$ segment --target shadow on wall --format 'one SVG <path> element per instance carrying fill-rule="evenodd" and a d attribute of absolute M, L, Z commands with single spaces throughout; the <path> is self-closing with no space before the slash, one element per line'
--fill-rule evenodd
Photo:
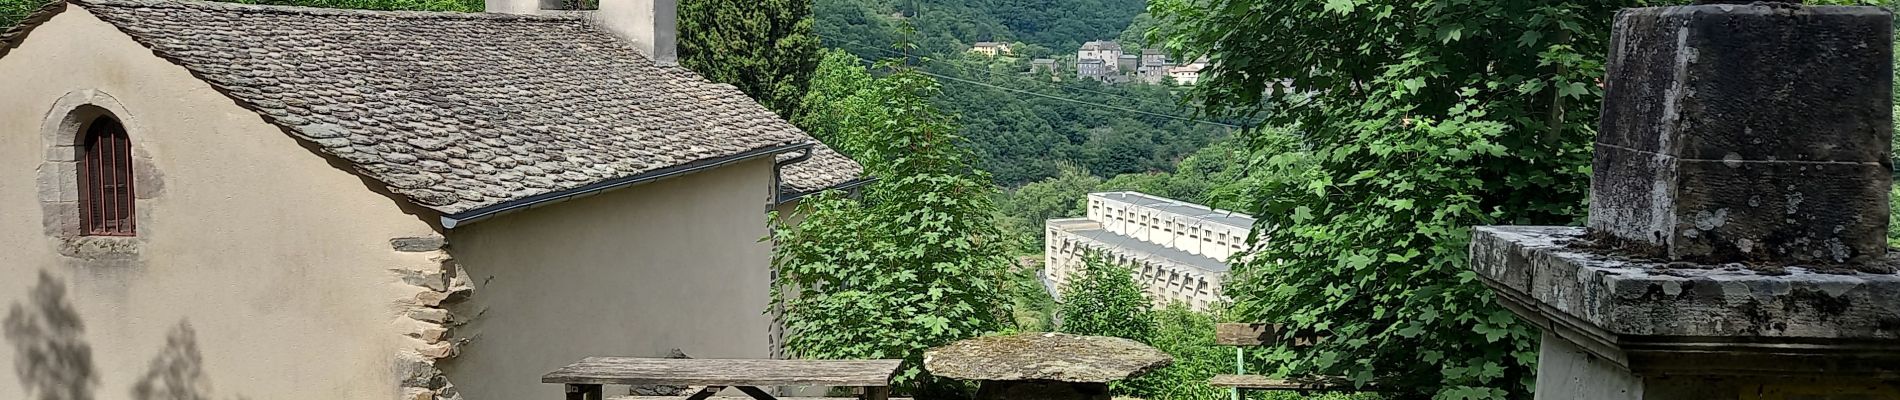
<path fill-rule="evenodd" d="M 13 348 L 15 355 L 14 363 L 15 374 L 29 395 L 40 400 L 91 400 L 99 379 L 96 373 L 90 345 L 84 341 L 84 327 L 80 317 L 66 297 L 65 284 L 41 270 L 37 282 L 30 292 L 25 304 L 16 301 L 10 308 L 3 322 L 5 339 Z"/>
<path fill-rule="evenodd" d="M 38 400 L 92 400 L 99 380 L 92 358 L 91 346 L 84 341 L 83 322 L 66 296 L 66 285 L 42 270 L 25 304 L 16 301 L 10 308 L 4 320 L 4 338 L 13 348 L 16 355 L 14 366 L 16 375 L 29 395 Z M 131 388 L 131 398 L 139 400 L 212 400 L 209 379 L 206 375 L 195 331 L 187 321 L 181 320 L 167 335 L 165 347 L 151 360 L 146 371 Z"/>
<path fill-rule="evenodd" d="M 208 400 L 212 398 L 209 380 L 204 371 L 202 358 L 194 330 L 187 321 L 182 321 L 167 334 L 166 347 L 151 360 L 148 369 L 132 388 L 132 398 L 139 400 Z M 245 399 L 241 395 L 236 399 Z"/>

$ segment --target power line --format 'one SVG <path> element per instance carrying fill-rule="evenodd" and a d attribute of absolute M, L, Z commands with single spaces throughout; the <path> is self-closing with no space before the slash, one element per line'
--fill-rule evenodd
<path fill-rule="evenodd" d="M 1194 123 L 1200 123 L 1220 126 L 1230 128 L 1241 128 L 1241 126 L 1175 115 L 1145 111 L 1136 109 L 1061 97 L 1019 89 L 1006 87 L 939 74 L 918 68 L 913 69 L 921 74 L 941 79 L 1023 94 L 1055 100 L 1151 116 L 1171 119 Z M 860 57 L 860 61 L 870 65 L 876 64 Z"/>

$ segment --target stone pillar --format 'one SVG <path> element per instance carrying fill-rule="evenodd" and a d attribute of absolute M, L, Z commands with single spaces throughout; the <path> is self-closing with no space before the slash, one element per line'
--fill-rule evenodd
<path fill-rule="evenodd" d="M 1723 4 L 1627 9 L 1618 14 L 1613 33 L 1592 182 L 1589 226 L 1593 232 L 1667 259 L 1711 263 L 1778 260 L 1837 263 L 1877 259 L 1884 255 L 1890 182 L 1892 66 L 1890 14 L 1878 7 L 1835 7 L 1763 2 L 1746 5 Z"/>
<path fill-rule="evenodd" d="M 1722 1 L 1717 4 L 1629 9 L 1617 15 L 1594 163 L 1588 228 L 1501 226 L 1475 228 L 1471 251 L 1473 268 L 1515 314 L 1544 330 L 1537 384 L 1539 399 L 1900 399 L 1900 279 L 1885 241 L 1890 187 L 1892 39 L 1891 14 L 1877 7 L 1806 6 L 1798 3 Z"/>

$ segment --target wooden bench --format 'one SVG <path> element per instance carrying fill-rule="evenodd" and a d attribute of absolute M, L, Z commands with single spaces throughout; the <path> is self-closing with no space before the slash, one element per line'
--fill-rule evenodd
<path fill-rule="evenodd" d="M 1245 348 L 1277 343 L 1283 340 L 1283 326 L 1275 324 L 1219 323 L 1216 328 L 1215 344 L 1236 347 L 1236 374 L 1217 375 L 1209 380 L 1209 386 L 1232 388 L 1232 397 L 1238 400 L 1240 390 L 1265 390 L 1311 392 L 1331 391 L 1338 392 L 1371 392 L 1390 391 L 1385 387 L 1375 382 L 1360 387 L 1348 378 L 1334 376 L 1315 376 L 1283 378 L 1246 374 L 1244 354 Z M 1324 339 L 1324 335 L 1316 334 L 1294 335 L 1290 346 L 1298 348 L 1310 347 Z"/>
<path fill-rule="evenodd" d="M 806 360 L 589 357 L 544 375 L 541 382 L 565 385 L 565 400 L 603 400 L 602 385 L 657 385 L 704 386 L 700 390 L 684 398 L 691 400 L 707 400 L 729 386 L 757 400 L 779 400 L 759 387 L 780 386 L 823 386 L 859 388 L 859 400 L 889 400 L 889 381 L 899 367 L 901 360 Z"/>

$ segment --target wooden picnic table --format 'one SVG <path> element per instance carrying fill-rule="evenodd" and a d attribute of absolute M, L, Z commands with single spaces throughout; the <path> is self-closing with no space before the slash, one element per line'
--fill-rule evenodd
<path fill-rule="evenodd" d="M 803 386 L 810 385 L 861 388 L 860 400 L 888 400 L 890 380 L 901 364 L 901 360 L 785 360 L 763 359 L 702 359 L 603 357 L 589 357 L 544 375 L 541 382 L 565 384 L 566 400 L 602 400 L 602 385 L 657 385 L 706 386 L 685 398 L 689 400 L 705 400 L 727 387 L 732 387 L 758 400 L 777 400 L 759 387 L 789 385 Z"/>

